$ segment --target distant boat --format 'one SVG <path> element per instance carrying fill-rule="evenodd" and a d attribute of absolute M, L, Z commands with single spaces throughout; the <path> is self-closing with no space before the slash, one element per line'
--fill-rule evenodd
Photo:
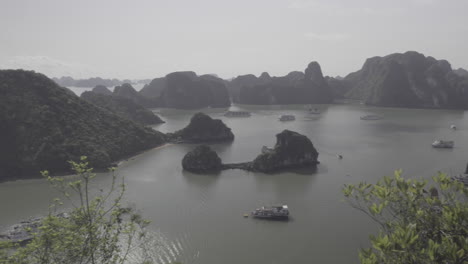
<path fill-rule="evenodd" d="M 295 116 L 293 115 L 281 115 L 279 118 L 280 121 L 293 121 L 295 120 Z"/>
<path fill-rule="evenodd" d="M 454 125 L 452 125 L 449 127 L 453 130 L 456 130 L 458 128 Z"/>
<path fill-rule="evenodd" d="M 364 115 L 366 116 L 361 116 L 360 119 L 363 120 L 378 120 L 382 119 L 382 116 L 376 115 Z"/>
<path fill-rule="evenodd" d="M 309 109 L 309 113 L 312 114 L 320 114 L 321 113 L 318 108 L 312 108 L 314 109 L 310 108 Z"/>
<path fill-rule="evenodd" d="M 287 220 L 289 217 L 289 210 L 287 205 L 277 205 L 275 206 L 264 206 L 255 210 L 250 214 L 255 218 L 268 219 L 277 220 Z"/>
<path fill-rule="evenodd" d="M 447 141 L 441 140 L 437 140 L 432 143 L 432 147 L 437 148 L 453 148 L 454 146 L 454 141 Z"/>
<path fill-rule="evenodd" d="M 250 117 L 251 115 L 251 113 L 250 112 L 242 111 L 227 111 L 224 115 L 224 116 L 229 117 Z"/>

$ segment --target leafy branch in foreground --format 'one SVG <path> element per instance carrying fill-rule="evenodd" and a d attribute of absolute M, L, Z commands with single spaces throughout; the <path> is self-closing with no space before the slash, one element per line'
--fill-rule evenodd
<path fill-rule="evenodd" d="M 369 184 L 362 182 L 357 185 L 345 185 L 342 191 L 347 199 L 351 206 L 366 214 L 380 226 L 379 235 L 370 237 L 372 248 L 362 249 L 359 255 L 362 264 L 387 263 L 431 263 L 435 264 L 442 263 L 459 264 L 468 263 L 468 189 L 462 183 L 453 180 L 441 173 L 433 178 L 436 185 L 427 190 L 427 181 L 421 180 L 404 179 L 401 175 L 401 171 L 396 171 L 393 177 L 385 177 L 376 184 Z"/>
<path fill-rule="evenodd" d="M 77 263 L 104 264 L 125 263 L 131 251 L 140 246 L 145 236 L 145 227 L 150 223 L 144 219 L 131 208 L 122 206 L 122 201 L 126 188 L 124 182 L 118 183 L 113 170 L 111 183 L 107 191 L 101 190 L 98 195 L 91 197 L 90 183 L 96 176 L 92 168 L 89 168 L 86 157 L 81 157 L 80 162 L 70 162 L 71 166 L 77 177 L 70 180 L 66 177 L 50 177 L 47 171 L 41 173 L 48 180 L 50 184 L 72 203 L 72 210 L 66 214 L 57 214 L 57 209 L 62 203 L 60 199 L 55 199 L 47 216 L 43 218 L 37 232 L 33 234 L 33 240 L 24 246 L 15 245 L 11 243 L 3 244 L 2 248 L 9 248 L 0 253 L 0 263 L 58 263 Z"/>

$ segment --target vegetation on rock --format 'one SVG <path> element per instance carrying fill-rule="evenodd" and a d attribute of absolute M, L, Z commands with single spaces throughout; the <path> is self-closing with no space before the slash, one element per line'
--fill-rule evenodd
<path fill-rule="evenodd" d="M 182 161 L 182 165 L 183 169 L 189 171 L 197 173 L 203 173 L 220 171 L 222 168 L 222 164 L 221 160 L 215 151 L 212 150 L 209 146 L 205 145 L 200 145 L 185 155 Z"/>
<path fill-rule="evenodd" d="M 92 166 L 98 168 L 107 168 L 112 162 L 146 149 L 165 143 L 165 134 L 141 126 L 81 99 L 68 90 L 59 86 L 44 75 L 29 71 L 17 70 L 0 70 L 0 123 L 2 134 L 0 141 L 0 180 L 38 176 L 39 171 L 47 169 L 53 174 L 69 172 L 68 160 L 76 160 L 83 155 L 88 155 L 92 162 Z"/>
<path fill-rule="evenodd" d="M 255 158 L 251 165 L 253 170 L 263 172 L 272 172 L 288 168 L 292 168 L 304 166 L 315 166 L 319 163 L 317 159 L 319 154 L 310 140 L 305 136 L 293 131 L 286 130 L 276 135 L 277 141 L 275 147 L 272 149 L 267 149 L 261 154 Z"/>
<path fill-rule="evenodd" d="M 164 121 L 158 116 L 151 111 L 137 104 L 133 101 L 127 98 L 111 94 L 107 95 L 87 91 L 81 94 L 81 98 L 86 100 L 95 105 L 106 109 L 110 111 L 123 117 L 144 125 L 150 125 L 164 123 Z"/>
<path fill-rule="evenodd" d="M 169 133 L 168 137 L 176 141 L 190 142 L 194 143 L 211 142 L 231 141 L 234 139 L 234 135 L 231 130 L 221 120 L 217 119 L 213 119 L 209 116 L 203 113 L 199 112 L 192 117 L 188 126 L 180 130 L 173 133 Z"/>
<path fill-rule="evenodd" d="M 398 53 L 393 54 L 383 57 L 375 57 L 367 59 L 362 69 L 347 76 L 342 81 L 342 85 L 346 87 L 343 91 L 347 91 L 345 97 L 364 101 L 366 104 L 373 105 L 391 107 L 426 108 L 445 108 L 468 109 L 468 77 L 460 75 L 453 71 L 449 63 L 444 60 L 437 60 L 432 57 L 426 57 L 422 54 L 415 52 L 407 52 L 402 54 Z"/>
<path fill-rule="evenodd" d="M 271 77 L 265 72 L 258 78 L 252 75 L 240 76 L 232 80 L 229 85 L 232 98 L 235 102 L 243 104 L 262 104 L 266 105 L 273 104 L 301 104 L 324 103 L 331 103 L 333 99 L 332 92 L 324 78 L 319 64 L 316 62 L 311 62 L 305 70 L 305 72 L 292 72 L 285 76 L 281 77 Z"/>
<path fill-rule="evenodd" d="M 229 95 L 223 79 L 208 75 L 198 76 L 193 72 L 175 72 L 169 74 L 163 78 L 154 79 L 151 83 L 145 86 L 139 93 L 152 100 L 156 100 L 163 107 L 183 109 L 196 109 L 208 107 L 228 107 L 230 103 Z"/>

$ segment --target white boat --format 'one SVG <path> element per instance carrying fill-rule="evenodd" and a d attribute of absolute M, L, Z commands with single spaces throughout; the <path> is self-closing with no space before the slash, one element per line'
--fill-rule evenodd
<path fill-rule="evenodd" d="M 291 121 L 295 120 L 295 116 L 293 115 L 282 115 L 279 117 L 279 121 Z"/>
<path fill-rule="evenodd" d="M 437 140 L 432 143 L 432 147 L 437 148 L 453 148 L 454 146 L 454 141 L 447 141 L 441 140 Z"/>
<path fill-rule="evenodd" d="M 251 113 L 250 112 L 242 111 L 227 111 L 224 115 L 224 116 L 229 117 L 250 117 L 251 115 Z"/>
<path fill-rule="evenodd" d="M 366 116 L 361 116 L 360 119 L 363 120 L 378 120 L 382 119 L 382 116 L 376 115 L 364 115 Z"/>

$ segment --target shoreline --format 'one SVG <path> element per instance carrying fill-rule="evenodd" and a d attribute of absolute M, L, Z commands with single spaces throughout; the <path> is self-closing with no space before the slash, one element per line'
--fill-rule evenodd
<path fill-rule="evenodd" d="M 115 167 L 118 168 L 122 164 L 123 164 L 127 161 L 134 159 L 136 157 L 149 151 L 175 145 L 175 143 L 163 143 L 163 144 L 143 150 L 137 152 L 131 155 L 127 155 L 124 157 L 111 162 L 107 168 L 93 168 L 93 173 L 102 173 L 109 172 L 109 168 Z M 38 177 L 34 176 L 16 177 L 0 179 L 0 184 L 14 182 L 32 180 L 42 180 L 45 178 L 39 175 Z M 50 176 L 55 177 L 67 177 L 74 176 L 70 170 L 65 172 L 59 172 L 55 174 L 50 174 Z"/>

